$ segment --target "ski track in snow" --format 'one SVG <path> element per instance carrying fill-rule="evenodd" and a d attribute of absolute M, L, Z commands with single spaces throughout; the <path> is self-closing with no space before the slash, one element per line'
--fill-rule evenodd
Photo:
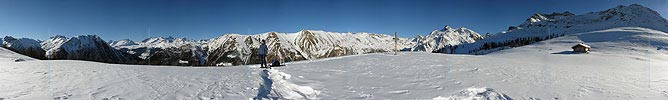
<path fill-rule="evenodd" d="M 257 96 L 251 99 L 257 100 L 261 100 L 268 99 L 275 100 L 286 99 L 290 100 L 299 99 L 315 99 L 319 93 L 319 91 L 313 90 L 313 88 L 306 86 L 300 86 L 289 82 L 291 75 L 272 69 L 264 69 L 260 74 L 263 82 L 260 85 Z"/>

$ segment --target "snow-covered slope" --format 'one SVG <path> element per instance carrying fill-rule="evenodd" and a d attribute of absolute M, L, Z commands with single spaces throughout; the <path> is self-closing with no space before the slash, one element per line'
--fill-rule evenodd
<path fill-rule="evenodd" d="M 7 62 L 7 61 L 12 62 L 10 61 L 16 62 L 17 60 L 20 61 L 28 61 L 37 60 L 34 58 L 32 58 L 15 52 L 7 49 L 5 48 L 0 48 L 0 61 Z"/>
<path fill-rule="evenodd" d="M 416 51 L 437 52 L 449 52 L 457 45 L 467 43 L 472 43 L 482 39 L 484 38 L 481 35 L 474 31 L 466 28 L 458 28 L 454 29 L 447 25 L 442 29 L 440 30 L 435 30 L 425 37 L 417 36 L 414 41 L 418 43 L 418 44 L 412 47 L 410 51 Z"/>
<path fill-rule="evenodd" d="M 535 14 L 529 18 L 523 23 L 518 26 L 511 26 L 508 31 L 504 32 L 474 43 L 461 45 L 460 48 L 456 49 L 456 53 L 484 54 L 502 49 L 517 44 L 511 40 L 519 39 L 528 41 L 543 40 L 553 38 L 554 36 L 558 36 L 584 32 L 594 31 L 620 27 L 642 27 L 661 31 L 668 32 L 668 22 L 655 11 L 637 4 L 633 4 L 628 6 L 622 6 L 622 5 L 602 11 L 588 13 L 580 15 L 575 15 L 569 12 L 546 14 Z M 493 44 L 502 44 L 496 48 L 497 46 L 483 50 L 480 48 L 484 48 L 484 44 Z M 522 45 L 527 43 L 518 43 Z"/>
<path fill-rule="evenodd" d="M 44 59 L 44 53 L 45 51 L 41 49 L 40 43 L 39 41 L 27 38 L 17 38 L 19 39 L 9 36 L 5 36 L 2 40 L 0 44 L 2 44 L 1 46 L 8 49 L 24 55 L 39 59 Z"/>
<path fill-rule="evenodd" d="M 668 34 L 661 31 L 639 27 L 622 27 L 588 32 L 576 33 L 524 46 L 478 56 L 409 52 L 404 52 L 394 55 L 387 53 L 378 53 L 336 57 L 306 61 L 290 62 L 286 66 L 265 70 L 256 65 L 215 68 L 165 67 L 107 64 L 82 61 L 60 60 L 43 60 L 23 62 L 16 62 L 0 60 L 0 98 L 9 99 L 224 99 L 229 100 L 252 99 L 372 99 L 425 99 L 444 100 L 454 99 L 551 100 L 663 100 L 668 99 L 668 73 L 663 73 L 668 71 Z M 587 54 L 570 53 L 570 47 L 583 41 L 592 47 L 592 51 Z"/>
<path fill-rule="evenodd" d="M 298 62 L 290 64 L 286 67 L 278 69 L 293 76 L 303 76 L 293 81 L 321 91 L 319 99 L 428 99 L 433 98 L 438 100 L 488 98 L 500 100 L 509 99 L 519 100 L 556 99 L 581 100 L 604 99 L 643 100 L 647 99 L 656 100 L 668 99 L 668 74 L 663 72 L 668 71 L 668 41 L 668 33 L 646 28 L 634 27 L 622 27 L 590 32 L 578 33 L 521 47 L 514 48 L 482 56 L 415 53 L 403 53 L 398 56 L 386 54 L 374 54 L 327 59 L 308 62 Z M 593 47 L 591 54 L 572 53 L 570 47 L 582 41 Z"/>
<path fill-rule="evenodd" d="M 286 33 L 270 32 L 254 35 L 227 34 L 219 37 L 208 40 L 190 40 L 185 38 L 163 37 L 154 37 L 138 42 L 126 39 L 104 43 L 96 36 L 80 36 L 69 38 L 59 35 L 51 37 L 45 41 L 34 45 L 39 47 L 46 53 L 36 53 L 47 56 L 40 58 L 57 59 L 72 59 L 107 62 L 112 63 L 140 64 L 163 65 L 180 65 L 193 66 L 210 65 L 210 66 L 254 64 L 259 62 L 256 52 L 261 40 L 267 40 L 271 52 L 267 58 L 271 60 L 276 59 L 286 62 L 304 60 L 310 60 L 331 57 L 378 52 L 388 52 L 394 50 L 432 51 L 437 50 L 441 51 L 445 48 L 451 48 L 451 45 L 473 42 L 482 38 L 480 35 L 471 30 L 464 28 L 453 29 L 447 26 L 441 30 L 435 30 L 429 35 L 423 38 L 398 38 L 398 45 L 394 47 L 394 37 L 389 35 L 369 33 L 345 33 L 329 32 L 318 30 L 304 30 L 294 33 Z M 113 56 L 107 59 L 95 55 Z M 114 50 L 106 50 L 108 46 L 114 47 Z M 133 55 L 128 58 L 128 54 Z"/>

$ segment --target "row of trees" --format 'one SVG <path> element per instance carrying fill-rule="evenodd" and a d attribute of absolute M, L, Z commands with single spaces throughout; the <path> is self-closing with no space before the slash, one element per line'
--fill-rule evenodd
<path fill-rule="evenodd" d="M 469 52 L 469 53 L 478 54 L 479 52 L 480 51 L 489 50 L 501 47 L 505 47 L 507 46 L 512 48 L 513 47 L 517 47 L 531 44 L 537 42 L 554 38 L 562 36 L 564 36 L 564 34 L 552 34 L 547 36 L 541 37 L 542 36 L 530 37 L 518 38 L 511 40 L 502 41 L 498 42 L 485 42 L 480 48 L 470 51 Z"/>
<path fill-rule="evenodd" d="M 431 52 L 433 53 L 445 53 L 452 54 L 456 53 L 454 51 L 457 49 L 458 45 L 445 45 L 447 46 L 443 46 L 445 47 L 434 51 Z"/>

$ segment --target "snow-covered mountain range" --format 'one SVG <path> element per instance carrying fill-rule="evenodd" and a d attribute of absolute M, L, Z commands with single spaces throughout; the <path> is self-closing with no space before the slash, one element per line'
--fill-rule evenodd
<path fill-rule="evenodd" d="M 152 37 L 136 43 L 128 39 L 106 42 L 96 35 L 85 35 L 72 37 L 54 36 L 44 41 L 25 38 L 16 38 L 9 36 L 0 39 L 0 69 L 0 100 L 9 99 L 43 100 L 48 99 L 62 100 L 67 99 L 119 100 L 124 99 L 154 100 L 175 99 L 207 99 L 212 100 L 225 99 L 236 100 L 253 99 L 257 100 L 276 99 L 294 100 L 329 99 L 377 99 L 464 100 L 475 99 L 492 100 L 668 100 L 668 32 L 668 23 L 655 12 L 639 5 L 617 7 L 603 11 L 577 15 L 567 12 L 547 14 L 535 14 L 523 23 L 498 34 L 482 36 L 465 28 L 454 29 L 447 26 L 424 37 L 400 38 L 398 48 L 408 51 L 425 51 L 455 53 L 486 54 L 482 55 L 441 54 L 418 52 L 401 52 L 395 55 L 385 53 L 363 54 L 374 52 L 386 52 L 394 50 L 394 39 L 391 35 L 367 33 L 341 33 L 316 30 L 304 30 L 294 33 L 269 32 L 254 35 L 227 34 L 208 40 L 196 40 L 168 37 Z M 266 40 L 270 50 L 270 58 L 284 57 L 286 61 L 309 60 L 285 63 L 285 67 L 265 69 L 257 65 L 242 65 L 256 63 L 256 50 L 261 40 Z M 148 65 L 131 65 L 96 63 L 98 62 L 173 65 L 240 65 L 232 67 L 214 68 L 160 67 Z M 572 46 L 583 42 L 591 46 L 591 53 L 572 52 Z M 63 60 L 35 60 L 41 57 L 45 59 L 78 59 L 91 61 Z"/>
<path fill-rule="evenodd" d="M 293 33 L 269 32 L 253 35 L 227 34 L 207 40 L 192 40 L 184 38 L 164 37 L 153 37 L 137 42 L 127 39 L 105 42 L 98 36 L 86 35 L 69 38 L 62 36 L 54 36 L 44 41 L 23 38 L 19 39 L 8 36 L 2 39 L 2 46 L 9 49 L 34 58 L 43 59 L 72 59 L 116 63 L 163 65 L 210 66 L 224 66 L 250 64 L 254 64 L 259 62 L 256 52 L 261 40 L 266 40 L 271 52 L 268 56 L 268 60 L 277 60 L 285 62 L 316 59 L 340 56 L 380 52 L 390 52 L 395 50 L 394 36 L 384 34 L 364 33 L 349 33 L 330 32 L 319 30 L 303 30 Z M 668 22 L 655 11 L 637 4 L 626 6 L 619 6 L 606 10 L 578 15 L 568 12 L 557 12 L 549 14 L 535 14 L 526 19 L 526 21 L 516 26 L 510 26 L 507 30 L 493 35 L 489 34 L 481 35 L 474 31 L 466 28 L 453 28 L 447 25 L 441 29 L 434 30 L 430 33 L 424 36 L 419 35 L 413 38 L 397 38 L 396 49 L 403 51 L 417 51 L 447 53 L 474 54 L 485 54 L 509 48 L 521 46 L 570 34 L 622 27 L 641 27 L 667 32 L 668 28 Z"/>
<path fill-rule="evenodd" d="M 82 35 L 74 37 L 70 38 L 67 38 L 63 36 L 54 36 L 47 40 L 42 42 L 42 48 L 46 51 L 45 58 L 50 59 L 67 59 L 80 60 L 95 61 L 113 63 L 123 63 L 132 64 L 137 62 L 137 58 L 123 52 L 118 51 L 107 44 L 104 40 L 99 37 L 95 35 Z"/>
<path fill-rule="evenodd" d="M 137 43 L 129 39 L 121 39 L 123 40 L 114 41 L 110 41 L 108 42 L 110 46 L 115 47 L 123 46 L 138 45 Z"/>
<path fill-rule="evenodd" d="M 637 27 L 619 27 L 608 29 L 572 34 L 484 55 L 437 54 L 420 52 L 401 52 L 396 55 L 379 53 L 327 58 L 309 61 L 289 62 L 286 66 L 269 69 L 258 68 L 258 64 L 218 68 L 162 67 L 147 65 L 128 65 L 99 63 L 87 61 L 65 60 L 34 60 L 0 47 L 0 98 L 12 100 L 17 99 L 35 100 L 54 99 L 58 100 L 67 99 L 117 100 L 124 99 L 156 100 L 173 99 L 243 100 L 250 99 L 278 99 L 282 100 L 323 99 L 328 100 L 333 99 L 356 100 L 360 99 L 439 100 L 465 100 L 472 99 L 497 100 L 668 100 L 668 60 L 668 33 L 647 28 Z M 572 53 L 570 47 L 580 42 L 587 42 L 593 49 L 589 54 Z M 27 59 L 17 63 L 14 59 Z"/>
<path fill-rule="evenodd" d="M 478 41 L 474 43 L 459 45 L 455 53 L 474 54 L 485 54 L 496 51 L 502 50 L 509 47 L 515 47 L 529 44 L 538 41 L 545 40 L 560 36 L 577 33 L 601 30 L 619 27 L 639 27 L 648 28 L 665 32 L 668 32 L 668 22 L 655 11 L 637 4 L 633 4 L 628 6 L 619 5 L 619 6 L 602 11 L 588 13 L 579 15 L 575 15 L 569 12 L 557 12 L 550 14 L 534 14 L 523 23 L 517 26 L 510 26 L 507 31 L 501 32 L 488 38 Z"/>
<path fill-rule="evenodd" d="M 369 53 L 378 52 L 389 52 L 393 50 L 394 46 L 393 36 L 383 34 L 363 33 L 344 33 L 328 32 L 317 30 L 302 30 L 296 33 L 285 33 L 271 32 L 255 35 L 226 34 L 220 37 L 209 40 L 210 54 L 207 60 L 207 65 L 233 65 L 258 63 L 259 59 L 256 55 L 256 49 L 259 47 L 261 39 L 266 41 L 270 52 L 267 59 L 278 59 L 283 58 L 284 61 L 314 60 L 314 59 L 348 55 Z M 410 46 L 406 41 L 410 40 L 406 38 L 399 38 L 397 48 L 405 48 Z"/>
<path fill-rule="evenodd" d="M 484 38 L 483 36 L 472 30 L 465 28 L 458 28 L 454 29 L 449 26 L 446 25 L 443 29 L 439 30 L 435 30 L 425 37 L 419 36 L 418 36 L 412 40 L 418 44 L 414 46 L 413 46 L 410 51 L 416 51 L 437 52 L 447 52 L 452 51 L 455 47 L 456 45 L 475 42 Z"/>
<path fill-rule="evenodd" d="M 205 59 L 208 55 L 207 50 L 207 42 L 203 40 L 195 41 L 197 40 L 190 40 L 185 38 L 163 37 L 151 37 L 139 42 L 135 42 L 129 39 L 125 39 L 114 41 L 109 42 L 111 46 L 121 51 L 132 55 L 141 59 L 138 64 L 165 65 L 178 65 L 195 66 L 204 65 Z"/>
<path fill-rule="evenodd" d="M 27 38 L 17 38 L 19 39 L 9 36 L 5 36 L 7 37 L 2 38 L 0 44 L 0 46 L 21 54 L 31 57 L 35 58 L 42 59 L 44 58 L 44 54 L 45 52 L 42 48 L 39 43 L 41 43 L 39 41 Z"/>
<path fill-rule="evenodd" d="M 260 63 L 256 53 L 261 40 L 265 40 L 271 52 L 266 59 L 286 62 L 304 60 L 310 60 L 331 57 L 359 54 L 381 52 L 390 52 L 395 49 L 393 36 L 383 34 L 365 33 L 349 33 L 328 32 L 320 30 L 302 30 L 295 33 L 288 33 L 270 32 L 254 35 L 228 34 L 208 40 L 189 40 L 184 38 L 162 37 L 155 37 L 146 39 L 140 42 L 136 42 L 126 39 L 108 42 L 115 48 L 136 56 L 151 64 L 170 65 L 193 65 L 224 66 L 250 64 Z M 426 37 L 420 38 L 398 38 L 396 50 L 426 51 L 431 51 L 443 48 L 447 45 L 454 45 L 462 43 L 469 43 L 482 38 L 479 34 L 471 30 L 464 28 L 453 29 L 448 26 L 440 30 L 436 30 Z M 428 47 L 421 49 L 414 49 L 414 48 Z"/>

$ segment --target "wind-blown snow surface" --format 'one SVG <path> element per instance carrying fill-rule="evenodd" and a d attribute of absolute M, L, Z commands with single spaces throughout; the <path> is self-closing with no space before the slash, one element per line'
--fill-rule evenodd
<path fill-rule="evenodd" d="M 177 67 L 163 67 L 120 65 L 99 63 L 82 61 L 58 60 L 49 60 L 47 61 L 29 61 L 17 63 L 5 61 L 1 61 L 0 70 L 0 98 L 9 99 L 43 100 L 46 99 L 88 99 L 92 100 L 109 99 L 115 100 L 120 99 L 155 100 L 174 99 L 210 99 L 210 98 L 235 100 L 246 99 L 255 96 L 256 90 L 253 90 L 259 82 L 259 77 L 256 71 L 246 68 L 239 67 L 229 68 L 199 68 Z"/>
<path fill-rule="evenodd" d="M 14 61 L 16 59 L 30 60 L 34 60 L 36 59 L 23 55 L 22 55 L 18 53 L 16 53 L 10 50 L 8 50 L 4 48 L 0 48 L 0 60 L 3 61 Z"/>
<path fill-rule="evenodd" d="M 6 60 L 0 61 L 0 98 L 9 99 L 165 99 L 226 99 L 237 100 L 257 98 L 262 99 L 409 99 L 508 99 L 520 100 L 524 99 L 603 100 L 617 99 L 624 100 L 663 100 L 668 99 L 668 73 L 668 53 L 666 49 L 668 36 L 665 32 L 645 28 L 629 27 L 623 27 L 597 31 L 573 34 L 524 46 L 478 56 L 406 52 L 395 55 L 379 53 L 338 57 L 289 63 L 285 66 L 267 70 L 259 69 L 257 65 L 216 68 L 166 67 L 108 64 L 80 61 L 60 60 L 15 62 Z M 570 47 L 580 42 L 585 42 L 593 48 L 589 54 L 575 54 L 570 52 Z M 1 51 L 3 59 L 16 54 Z"/>

